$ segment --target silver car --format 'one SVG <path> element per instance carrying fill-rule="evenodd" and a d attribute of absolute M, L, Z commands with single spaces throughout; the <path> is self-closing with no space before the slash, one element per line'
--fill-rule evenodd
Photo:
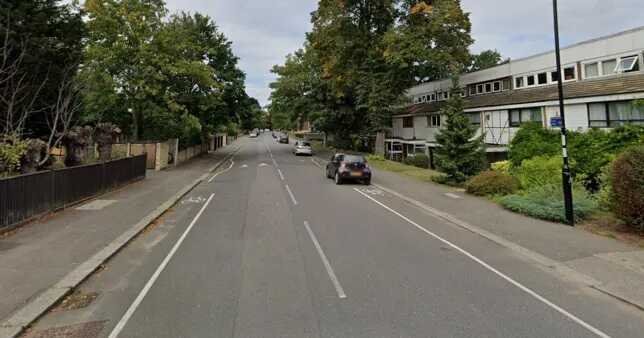
<path fill-rule="evenodd" d="M 297 156 L 301 155 L 305 155 L 312 156 L 313 154 L 312 148 L 310 143 L 305 141 L 296 141 L 294 146 L 293 153 Z"/>

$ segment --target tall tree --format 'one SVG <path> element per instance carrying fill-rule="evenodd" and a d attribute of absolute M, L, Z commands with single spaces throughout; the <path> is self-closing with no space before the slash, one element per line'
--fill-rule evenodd
<path fill-rule="evenodd" d="M 18 1 L 0 1 L 0 65 L 0 110 L 3 114 L 0 118 L 2 132 L 15 132 L 31 137 L 47 138 L 49 131 L 47 120 L 55 109 L 61 84 L 67 81 L 70 73 L 74 75 L 80 61 L 82 49 L 83 25 L 79 8 L 73 5 L 65 5 L 61 0 L 22 0 Z"/>
<path fill-rule="evenodd" d="M 476 134 L 478 129 L 473 125 L 468 117 L 464 114 L 463 103 L 463 99 L 460 94 L 461 90 L 458 81 L 458 77 L 453 77 L 453 85 L 450 97 L 440 114 L 446 117 L 445 125 L 436 136 L 436 141 L 439 146 L 436 150 L 437 160 L 439 168 L 446 174 L 449 181 L 455 183 L 462 183 L 468 178 L 478 173 L 483 169 L 485 162 L 485 151 L 483 143 L 483 135 L 477 136 Z"/>
<path fill-rule="evenodd" d="M 471 55 L 471 63 L 468 69 L 468 72 L 473 72 L 485 69 L 494 67 L 500 64 L 509 60 L 504 61 L 501 55 L 498 51 L 494 50 L 485 50 L 478 54 Z"/>

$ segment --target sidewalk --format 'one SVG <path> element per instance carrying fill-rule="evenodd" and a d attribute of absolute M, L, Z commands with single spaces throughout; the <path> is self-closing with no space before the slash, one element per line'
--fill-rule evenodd
<path fill-rule="evenodd" d="M 374 170 L 373 183 L 405 199 L 409 202 L 458 225 L 529 257 L 548 268 L 555 269 L 562 273 L 573 274 L 586 282 L 592 287 L 629 303 L 644 310 L 644 250 L 614 240 L 560 224 L 538 220 L 508 211 L 493 202 L 466 194 L 461 190 L 435 184 L 422 182 L 390 172 Z"/>
<path fill-rule="evenodd" d="M 0 238 L 0 326 L 9 317 L 24 306 L 37 298 L 42 298 L 44 293 L 84 263 L 91 261 L 97 253 L 102 252 L 132 229 L 152 213 L 165 211 L 160 207 L 179 194 L 193 185 L 218 163 L 234 152 L 239 143 L 235 143 L 219 150 L 215 153 L 196 158 L 177 167 L 158 172 L 148 171 L 146 179 L 102 196 L 81 205 L 60 212 L 47 218 L 26 225 L 14 233 Z"/>

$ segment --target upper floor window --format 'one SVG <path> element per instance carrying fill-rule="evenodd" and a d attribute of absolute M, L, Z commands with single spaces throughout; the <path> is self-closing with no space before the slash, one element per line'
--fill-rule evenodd
<path fill-rule="evenodd" d="M 414 126 L 414 124 L 413 117 L 403 117 L 403 128 L 413 128 Z"/>
<path fill-rule="evenodd" d="M 632 72 L 640 70 L 640 60 L 639 56 L 636 55 L 632 56 L 627 56 L 590 62 L 583 65 L 583 75 L 585 79 L 588 79 L 601 76 L 607 76 L 622 73 Z"/>
<path fill-rule="evenodd" d="M 576 78 L 576 74 L 574 65 L 569 67 L 565 67 L 563 73 L 564 71 L 564 80 L 566 81 L 575 80 Z"/>
<path fill-rule="evenodd" d="M 639 70 L 638 57 L 639 56 L 630 56 L 622 58 L 621 58 L 617 68 L 616 71 L 619 72 L 628 72 L 635 71 Z"/>
<path fill-rule="evenodd" d="M 519 127 L 521 124 L 529 122 L 542 122 L 542 110 L 541 106 L 536 108 L 518 109 L 509 110 L 509 114 L 510 126 L 513 127 Z"/>
<path fill-rule="evenodd" d="M 540 85 L 544 85 L 548 83 L 548 80 L 547 73 L 545 72 L 541 73 L 540 72 L 537 76 L 539 86 Z"/>
<path fill-rule="evenodd" d="M 519 77 L 515 78 L 515 88 L 520 88 L 524 87 L 525 83 L 524 82 L 524 77 Z"/>

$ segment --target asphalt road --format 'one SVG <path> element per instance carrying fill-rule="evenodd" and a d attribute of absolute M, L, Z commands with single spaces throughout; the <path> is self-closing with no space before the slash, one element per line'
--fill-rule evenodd
<path fill-rule="evenodd" d="M 486 239 L 440 220 L 374 187 L 355 184 L 337 186 L 324 176 L 320 159 L 292 156 L 290 146 L 277 144 L 268 134 L 250 139 L 210 182 L 200 185 L 155 226 L 136 240 L 79 288 L 81 293 L 97 292 L 98 298 L 88 306 L 73 310 L 52 312 L 37 322 L 30 335 L 69 325 L 75 327 L 89 323 L 101 326 L 93 336 L 110 337 L 524 337 L 640 337 L 644 329 L 644 317 L 641 312 L 572 280 L 552 274 Z"/>

